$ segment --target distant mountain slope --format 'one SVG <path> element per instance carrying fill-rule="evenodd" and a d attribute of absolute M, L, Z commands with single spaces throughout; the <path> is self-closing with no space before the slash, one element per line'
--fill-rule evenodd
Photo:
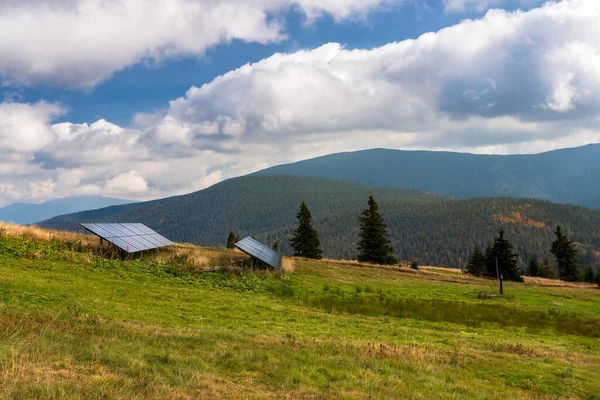
<path fill-rule="evenodd" d="M 144 223 L 173 240 L 208 245 L 223 245 L 229 230 L 243 236 L 277 229 L 293 223 L 301 201 L 306 200 L 315 216 L 327 216 L 363 204 L 371 191 L 381 200 L 394 200 L 401 203 L 406 202 L 441 201 L 442 196 L 410 190 L 391 188 L 379 188 L 345 182 L 338 182 L 314 178 L 294 176 L 271 176 L 267 177 L 249 176 L 225 181 L 202 191 L 152 202 L 148 205 L 131 209 L 132 205 L 120 206 L 88 213 L 89 220 L 105 221 L 138 222 Z M 77 229 L 75 224 L 82 221 L 81 214 L 62 216 L 49 221 L 44 221 L 42 225 L 47 227 Z"/>
<path fill-rule="evenodd" d="M 146 207 L 160 200 L 148 201 L 150 202 L 133 203 L 118 205 L 96 209 L 88 210 L 75 213 L 60 215 L 41 222 L 40 225 L 50 229 L 63 229 L 67 228 L 73 230 L 78 229 L 79 223 L 95 220 L 133 210 L 142 207 Z"/>
<path fill-rule="evenodd" d="M 532 199 L 490 198 L 455 200 L 436 195 L 412 190 L 376 187 L 300 176 L 248 176 L 223 182 L 204 190 L 187 195 L 134 205 L 118 206 L 91 212 L 63 216 L 44 222 L 44 227 L 78 229 L 77 223 L 86 220 L 110 222 L 142 222 L 175 241 L 215 246 L 224 246 L 228 232 L 232 231 L 241 236 L 254 235 L 270 245 L 275 239 L 279 240 L 285 253 L 290 251 L 288 239 L 293 229 L 300 200 L 306 200 L 313 214 L 315 225 L 320 234 L 326 256 L 333 258 L 352 258 L 356 255 L 357 217 L 365 205 L 371 191 L 379 203 L 388 224 L 395 249 L 400 259 L 418 258 L 420 263 L 458 267 L 464 264 L 475 242 L 485 245 L 491 243 L 499 227 L 503 226 L 519 253 L 522 266 L 530 255 L 549 256 L 548 250 L 552 237 L 552 228 L 560 223 L 569 234 L 582 245 L 582 260 L 593 265 L 600 265 L 600 211 L 571 205 L 564 205 Z"/>
<path fill-rule="evenodd" d="M 132 201 L 94 196 L 81 196 L 79 197 L 70 197 L 48 201 L 40 204 L 26 203 L 16 203 L 0 208 L 0 221 L 11 222 L 18 224 L 27 224 L 39 222 L 59 215 L 72 213 L 87 210 L 103 208 L 115 205 L 119 205 L 133 203 Z"/>
<path fill-rule="evenodd" d="M 352 182 L 370 185 L 416 189 L 463 199 L 477 197 L 494 197 L 501 196 L 542 199 L 557 202 L 571 203 L 600 209 L 600 143 L 577 148 L 565 149 L 534 155 L 478 155 L 462 153 L 421 151 L 409 151 L 378 149 L 334 154 L 290 164 L 273 167 L 259 172 L 255 175 L 299 175 Z"/>

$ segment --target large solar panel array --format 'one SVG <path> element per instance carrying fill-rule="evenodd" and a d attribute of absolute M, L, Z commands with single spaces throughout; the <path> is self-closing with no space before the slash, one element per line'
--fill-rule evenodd
<path fill-rule="evenodd" d="M 270 248 L 257 241 L 250 237 L 246 237 L 235 244 L 235 247 L 247 254 L 254 257 L 272 267 L 276 269 L 281 269 L 281 255 L 276 252 Z"/>
<path fill-rule="evenodd" d="M 144 225 L 140 223 L 80 223 L 84 228 L 110 243 L 127 252 L 132 253 L 174 245 L 174 243 Z"/>

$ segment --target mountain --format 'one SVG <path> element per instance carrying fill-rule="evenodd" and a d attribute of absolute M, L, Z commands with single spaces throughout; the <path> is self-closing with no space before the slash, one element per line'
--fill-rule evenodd
<path fill-rule="evenodd" d="M 87 221 L 120 222 L 142 222 L 175 241 L 214 246 L 224 246 L 229 230 L 241 236 L 254 235 L 268 245 L 278 239 L 285 254 L 290 252 L 288 239 L 291 235 L 300 202 L 305 200 L 312 212 L 315 226 L 320 234 L 325 256 L 332 258 L 352 258 L 356 256 L 355 246 L 359 213 L 365 208 L 369 193 L 373 193 L 388 224 L 393 244 L 400 259 L 418 258 L 420 264 L 443 265 L 458 267 L 464 265 L 475 242 L 484 246 L 491 244 L 500 226 L 504 227 L 519 254 L 519 262 L 523 266 L 530 255 L 547 256 L 555 225 L 560 224 L 571 237 L 581 244 L 582 261 L 591 265 L 600 266 L 600 211 L 572 205 L 558 204 L 534 199 L 486 198 L 459 200 L 420 191 L 372 186 L 300 176 L 261 176 L 255 175 L 229 180 L 192 194 L 170 198 L 139 205 L 126 205 L 84 213 Z M 63 216 L 46 221 L 41 225 L 54 228 L 78 229 L 76 223 L 84 220 L 80 214 Z"/>
<path fill-rule="evenodd" d="M 277 166 L 255 173 L 260 176 L 273 175 L 297 175 L 344 181 L 376 186 L 397 187 L 427 191 L 461 199 L 480 197 L 495 197 L 534 198 L 563 203 L 570 203 L 600 209 L 600 143 L 586 146 L 530 155 L 480 155 L 461 153 L 425 151 L 409 151 L 378 149 L 328 155 L 291 164 Z"/>
<path fill-rule="evenodd" d="M 14 203 L 0 209 L 0 221 L 16 223 L 17 224 L 29 224 L 39 222 L 60 215 L 78 212 L 84 210 L 97 209 L 104 208 L 109 206 L 133 203 L 132 201 L 128 200 L 117 199 L 93 196 L 81 196 L 79 197 L 70 197 L 48 201 L 40 204 L 28 203 Z"/>
<path fill-rule="evenodd" d="M 266 177 L 248 176 L 222 182 L 207 189 L 186 195 L 168 198 L 132 209 L 132 205 L 119 206 L 85 213 L 86 218 L 82 220 L 82 214 L 62 216 L 43 222 L 43 226 L 58 229 L 64 228 L 75 229 L 78 222 L 88 221 L 119 222 L 142 222 L 175 241 L 195 243 L 213 246 L 224 244 L 228 233 L 232 231 L 241 236 L 249 235 L 274 230 L 294 223 L 301 200 L 305 199 L 314 215 L 331 215 L 362 204 L 371 192 L 380 199 L 403 202 L 442 201 L 442 196 L 404 189 L 371 187 L 347 182 L 338 182 L 314 178 L 293 176 L 272 176 Z"/>

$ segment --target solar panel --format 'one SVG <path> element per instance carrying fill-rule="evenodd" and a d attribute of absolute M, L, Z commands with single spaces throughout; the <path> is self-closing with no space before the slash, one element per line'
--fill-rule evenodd
<path fill-rule="evenodd" d="M 127 252 L 132 253 L 174 245 L 174 243 L 142 224 L 140 223 L 80 223 L 84 228 L 110 243 Z"/>
<path fill-rule="evenodd" d="M 250 237 L 247 237 L 237 242 L 234 246 L 245 253 L 256 258 L 270 266 L 276 269 L 281 269 L 281 255 L 276 252 L 270 248 Z"/>

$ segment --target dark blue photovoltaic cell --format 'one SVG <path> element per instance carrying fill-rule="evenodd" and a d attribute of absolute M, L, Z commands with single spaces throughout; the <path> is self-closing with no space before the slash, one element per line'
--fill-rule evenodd
<path fill-rule="evenodd" d="M 270 248 L 257 241 L 250 237 L 246 237 L 235 244 L 235 247 L 247 254 L 252 256 L 256 258 L 270 266 L 276 269 L 281 269 L 281 255 L 276 252 Z"/>
<path fill-rule="evenodd" d="M 82 223 L 81 226 L 105 240 L 124 250 L 129 253 L 133 253 L 152 249 L 174 245 L 174 243 L 142 224 L 140 223 Z"/>

